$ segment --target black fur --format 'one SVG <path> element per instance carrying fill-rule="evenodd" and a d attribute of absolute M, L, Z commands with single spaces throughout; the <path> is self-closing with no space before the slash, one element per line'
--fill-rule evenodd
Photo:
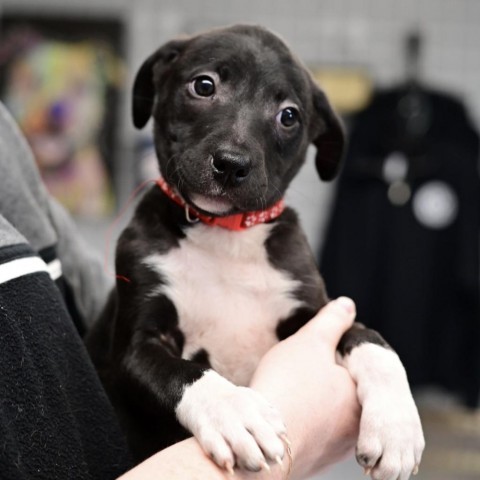
<path fill-rule="evenodd" d="M 366 328 L 363 324 L 356 322 L 351 329 L 344 334 L 341 339 L 338 346 L 338 350 L 343 357 L 351 353 L 354 348 L 364 343 L 372 343 L 387 348 L 391 348 L 387 342 L 383 339 L 379 333 L 373 330 Z"/>

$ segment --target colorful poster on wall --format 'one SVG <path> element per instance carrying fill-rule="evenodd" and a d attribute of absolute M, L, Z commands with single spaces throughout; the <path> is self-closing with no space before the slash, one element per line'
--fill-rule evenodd
<path fill-rule="evenodd" d="M 108 29 L 99 30 L 97 25 L 70 19 L 29 20 L 5 17 L 0 50 L 1 98 L 19 124 L 31 146 L 42 176 L 50 192 L 75 215 L 96 218 L 108 215 L 114 206 L 113 179 L 115 172 L 114 146 L 116 135 L 115 111 L 119 90 L 123 81 L 123 64 L 118 51 L 119 38 L 106 38 L 105 33 Z M 102 37 L 97 36 L 100 30 Z"/>

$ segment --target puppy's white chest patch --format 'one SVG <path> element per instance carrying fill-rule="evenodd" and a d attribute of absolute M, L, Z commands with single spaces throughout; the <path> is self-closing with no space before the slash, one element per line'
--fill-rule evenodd
<path fill-rule="evenodd" d="M 152 254 L 144 259 L 144 264 L 161 275 L 167 283 L 154 288 L 152 295 L 165 294 L 172 300 L 177 310 L 180 328 L 186 338 L 182 358 L 190 359 L 200 348 L 208 352 L 211 365 L 219 373 L 238 385 L 247 385 L 259 360 L 268 349 L 277 343 L 276 328 L 280 320 L 288 317 L 302 303 L 294 297 L 294 290 L 300 286 L 300 282 L 292 279 L 287 273 L 274 269 L 268 261 L 265 243 L 272 226 L 263 224 L 240 232 L 232 232 L 222 228 L 197 225 L 187 231 L 187 238 L 180 240 L 180 248 L 174 248 L 164 255 Z"/>

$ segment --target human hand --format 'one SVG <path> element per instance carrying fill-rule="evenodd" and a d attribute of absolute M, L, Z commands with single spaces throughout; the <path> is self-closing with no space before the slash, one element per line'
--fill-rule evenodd
<path fill-rule="evenodd" d="M 335 360 L 336 347 L 342 335 L 353 323 L 355 315 L 355 307 L 351 299 L 339 298 L 326 305 L 311 321 L 295 334 L 272 348 L 262 359 L 251 382 L 251 387 L 263 394 L 267 399 L 280 410 L 287 427 L 288 437 L 292 444 L 293 461 L 292 478 L 304 478 L 337 462 L 353 449 L 358 435 L 360 408 L 356 395 L 355 385 L 346 369 L 338 365 Z"/>
<path fill-rule="evenodd" d="M 262 359 L 251 382 L 251 387 L 261 393 L 279 409 L 286 424 L 293 455 L 293 466 L 290 479 L 301 479 L 334 464 L 353 448 L 357 439 L 360 410 L 353 381 L 346 370 L 335 362 L 336 347 L 341 336 L 352 325 L 355 314 L 352 301 L 338 299 L 329 303 L 305 326 L 295 334 L 272 348 Z M 122 476 L 122 480 L 154 480 L 167 478 L 171 480 L 202 480 L 206 478 L 213 480 L 224 480 L 231 477 L 225 470 L 218 467 L 208 458 L 194 438 L 189 438 L 157 453 Z M 283 462 L 283 471 L 273 463 L 270 471 L 263 470 L 257 473 L 240 470 L 235 470 L 235 477 L 239 480 L 285 480 L 288 459 L 285 455 Z"/>

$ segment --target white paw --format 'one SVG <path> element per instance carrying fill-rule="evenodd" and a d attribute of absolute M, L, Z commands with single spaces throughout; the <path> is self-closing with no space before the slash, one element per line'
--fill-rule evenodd
<path fill-rule="evenodd" d="M 359 436 L 356 448 L 356 457 L 358 462 L 374 480 L 407 480 L 418 471 L 425 444 L 419 415 L 410 393 L 392 392 L 386 393 L 373 398 L 363 401 Z"/>
<path fill-rule="evenodd" d="M 375 344 L 365 344 L 357 347 L 344 359 L 344 363 L 357 383 L 357 394 L 362 407 L 359 436 L 356 449 L 356 460 L 374 480 L 407 480 L 418 471 L 425 443 L 419 414 L 411 394 L 404 368 L 395 352 Z"/>
<path fill-rule="evenodd" d="M 278 412 L 258 393 L 248 388 L 234 385 L 213 371 L 208 371 L 200 379 L 186 389 L 176 410 L 176 414 L 181 424 L 194 434 L 204 450 L 220 467 L 231 470 L 235 465 L 253 471 L 258 471 L 263 468 L 268 469 L 268 462 L 281 460 L 284 455 L 284 444 L 281 438 L 285 433 L 285 427 Z"/>

